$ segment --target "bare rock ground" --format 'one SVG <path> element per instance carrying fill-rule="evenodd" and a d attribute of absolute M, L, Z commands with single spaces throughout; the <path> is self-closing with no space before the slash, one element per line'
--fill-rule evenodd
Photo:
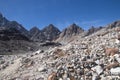
<path fill-rule="evenodd" d="M 120 28 L 118 27 L 114 27 L 116 28 L 108 29 L 104 28 L 97 32 L 89 36 L 82 38 L 78 36 L 75 40 L 72 41 L 68 44 L 62 46 L 56 47 L 49 47 L 49 49 L 45 49 L 44 51 L 40 49 L 34 52 L 30 52 L 25 54 L 11 55 L 1 55 L 0 58 L 0 80 L 120 80 L 120 37 L 119 39 L 120 32 Z"/>

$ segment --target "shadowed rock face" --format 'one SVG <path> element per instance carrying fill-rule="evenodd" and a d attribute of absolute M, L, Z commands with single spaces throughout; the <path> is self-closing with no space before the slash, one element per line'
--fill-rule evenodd
<path fill-rule="evenodd" d="M 21 25 L 15 21 L 11 21 L 6 24 L 1 27 L 5 27 L 9 29 L 9 28 L 13 28 L 17 30 L 22 34 L 29 38 L 29 35 L 27 30 Z"/>
<path fill-rule="evenodd" d="M 36 45 L 32 42 L 28 39 L 30 38 L 28 38 L 15 28 L 10 28 L 0 27 L 0 55 L 14 54 L 23 53 L 24 53 L 35 50 L 37 45 Z"/>
<path fill-rule="evenodd" d="M 47 40 L 51 41 L 56 39 L 56 37 L 57 39 L 60 33 L 60 30 L 57 28 L 52 24 L 51 24 L 49 25 L 42 30 L 42 31 L 45 36 Z"/>
<path fill-rule="evenodd" d="M 36 27 L 32 27 L 34 28 L 30 29 L 29 33 L 31 37 L 30 38 L 31 40 L 39 42 L 42 42 L 46 39 L 44 35 L 41 30 L 40 30 Z"/>
<path fill-rule="evenodd" d="M 58 38 L 59 34 L 60 34 L 60 30 L 53 25 L 51 24 L 49 25 L 42 30 L 39 30 L 39 29 L 35 27 L 30 30 L 31 38 L 31 40 L 35 41 L 39 41 L 42 42 L 56 40 L 54 39 Z"/>
<path fill-rule="evenodd" d="M 40 33 L 40 30 L 36 27 L 32 27 L 34 28 L 31 28 L 29 32 L 31 36 L 32 36 L 36 35 Z"/>
<path fill-rule="evenodd" d="M 10 21 L 8 20 L 4 17 L 3 16 L 0 12 L 0 27 L 4 27 L 8 29 L 10 28 L 14 28 L 19 31 L 24 35 L 27 37 L 29 37 L 28 31 L 21 25 L 15 21 Z"/>
<path fill-rule="evenodd" d="M 4 16 L 3 18 L 3 16 L 0 12 L 0 27 L 4 25 L 9 22 Z"/>
<path fill-rule="evenodd" d="M 21 31 L 19 31 L 15 28 L 6 28 L 0 27 L 0 40 L 6 41 L 7 40 L 24 40 L 29 41 L 29 38 L 28 38 L 24 35 L 19 32 Z"/>
<path fill-rule="evenodd" d="M 9 54 L 23 53 L 34 50 L 36 48 L 36 44 L 35 46 L 30 40 L 29 37 L 30 37 L 28 32 L 22 25 L 15 21 L 11 21 L 7 20 L 0 12 L 0 54 L 4 54 L 2 55 Z"/>

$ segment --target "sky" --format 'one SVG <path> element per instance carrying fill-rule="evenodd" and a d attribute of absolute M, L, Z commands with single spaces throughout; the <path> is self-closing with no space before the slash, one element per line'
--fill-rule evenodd
<path fill-rule="evenodd" d="M 12 20 L 16 21 L 24 26 L 28 30 L 35 26 L 36 26 L 40 29 L 42 29 L 46 26 L 50 24 L 53 24 L 61 30 L 62 30 L 72 24 L 75 23 L 81 27 L 86 30 L 90 28 L 92 26 L 98 27 L 99 26 L 104 26 L 108 24 L 117 20 L 120 20 L 120 0 L 0 0 L 0 12 L 9 20 L 14 21 Z"/>

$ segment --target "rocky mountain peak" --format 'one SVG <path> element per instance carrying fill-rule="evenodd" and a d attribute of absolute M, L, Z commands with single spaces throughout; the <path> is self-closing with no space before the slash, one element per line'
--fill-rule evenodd
<path fill-rule="evenodd" d="M 56 40 L 54 39 L 58 38 L 59 34 L 60 34 L 60 30 L 53 25 L 54 24 L 50 24 L 47 26 L 41 30 L 40 31 L 37 27 L 33 27 L 29 32 L 31 34 L 31 38 L 33 41 L 37 41 L 42 42 Z"/>
<path fill-rule="evenodd" d="M 46 39 L 50 41 L 55 39 L 59 36 L 60 32 L 61 31 L 52 24 L 50 24 L 42 30 L 43 34 L 45 35 Z"/>
<path fill-rule="evenodd" d="M 62 31 L 63 32 L 59 35 L 62 37 L 66 37 L 65 36 L 69 37 L 73 35 L 76 36 L 74 35 L 78 35 L 78 34 L 83 32 L 84 30 L 74 23 L 68 27 Z"/>
<path fill-rule="evenodd" d="M 36 33 L 39 33 L 41 31 L 35 26 L 29 30 L 30 35 L 32 36 Z"/>
<path fill-rule="evenodd" d="M 27 37 L 29 37 L 28 31 L 20 24 L 18 22 L 14 21 L 10 21 L 5 18 L 2 14 L 1 12 L 0 15 L 0 27 L 5 27 L 7 29 L 11 28 L 15 28 L 16 30 L 21 31 L 19 32 Z"/>
<path fill-rule="evenodd" d="M 31 37 L 30 38 L 31 40 L 36 41 L 42 41 L 42 43 L 45 39 L 45 38 L 41 30 L 37 29 L 39 28 L 35 26 L 29 30 L 29 33 Z"/>
<path fill-rule="evenodd" d="M 60 32 L 60 30 L 52 24 L 49 24 L 49 25 L 45 27 L 42 31 L 44 32 L 45 31 L 51 31 L 49 32 L 55 31 L 56 32 Z"/>
<path fill-rule="evenodd" d="M 3 26 L 3 27 L 10 28 L 14 28 L 21 32 L 21 33 L 27 37 L 29 37 L 28 31 L 20 24 L 18 22 L 14 21 L 10 21 L 8 22 L 4 25 Z"/>
<path fill-rule="evenodd" d="M 9 22 L 5 17 L 4 18 L 1 12 L 0 14 L 0 27 L 4 25 L 8 22 Z"/>
<path fill-rule="evenodd" d="M 33 30 L 39 30 L 37 26 L 34 26 L 34 27 L 30 29 L 30 31 Z"/>
<path fill-rule="evenodd" d="M 48 27 L 48 28 L 52 29 L 56 28 L 53 24 L 49 24 Z"/>
<path fill-rule="evenodd" d="M 74 23 L 72 25 L 71 24 L 69 28 L 68 26 L 68 30 L 70 30 L 74 32 L 75 33 L 80 33 L 84 31 L 83 29 Z"/>

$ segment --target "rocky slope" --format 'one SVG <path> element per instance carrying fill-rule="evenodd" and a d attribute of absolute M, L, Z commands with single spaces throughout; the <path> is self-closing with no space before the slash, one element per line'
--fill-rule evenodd
<path fill-rule="evenodd" d="M 84 30 L 77 25 L 75 24 L 73 24 L 71 25 L 62 31 L 59 37 L 56 41 L 63 43 L 69 42 L 75 38 L 75 36 L 77 36 L 84 32 Z"/>
<path fill-rule="evenodd" d="M 7 27 L 7 29 L 4 27 L 0 27 L 0 54 L 7 55 L 7 54 L 11 54 L 26 53 L 27 52 L 36 50 L 36 46 L 37 47 L 35 43 L 30 41 L 29 38 L 22 34 L 20 34 L 22 33 L 14 28 L 10 28 L 8 29 Z"/>
<path fill-rule="evenodd" d="M 112 28 L 120 26 L 120 20 L 116 21 L 112 23 L 107 25 L 107 28 Z"/>
<path fill-rule="evenodd" d="M 96 27 L 92 26 L 89 30 L 88 28 L 88 31 L 87 31 L 85 36 L 88 36 L 98 31 L 104 27 Z"/>
<path fill-rule="evenodd" d="M 22 53 L 26 50 L 26 54 L 5 55 L 0 55 L 0 80 L 120 80 L 120 30 L 119 21 L 117 21 L 111 24 L 104 28 L 100 28 L 99 30 L 94 29 L 96 28 L 92 28 L 87 32 L 89 33 L 86 37 L 86 32 L 75 24 L 70 25 L 70 27 L 66 28 L 61 34 L 57 32 L 61 32 L 60 31 L 52 25 L 50 25 L 39 32 L 40 31 L 36 28 L 32 28 L 34 29 L 30 30 L 33 35 L 38 35 L 38 39 L 39 37 L 40 39 L 39 35 L 44 35 L 45 39 L 43 40 L 51 40 L 49 41 L 56 39 L 59 35 L 60 34 L 58 41 L 62 42 L 67 44 L 62 45 L 58 43 L 53 43 L 49 42 L 45 43 L 35 43 L 27 41 L 23 34 L 21 34 L 20 29 L 21 31 L 21 27 L 16 29 L 16 27 L 12 27 L 12 31 L 11 26 L 14 26 L 13 23 L 10 27 L 11 28 L 2 27 L 3 26 L 9 23 L 9 21 L 1 21 L 5 19 L 2 18 L 0 22 L 1 27 L 0 29 L 0 37 L 2 37 L 0 41 L 0 52 L 4 53 L 5 54 L 7 50 L 10 53 Z M 38 49 L 35 52 L 34 49 Z M 22 37 L 18 37 L 16 36 L 21 36 Z M 43 31 L 42 33 L 40 32 Z M 51 33 L 54 32 L 56 33 Z"/>
<path fill-rule="evenodd" d="M 120 40 L 119 42 L 120 36 L 119 38 L 120 32 L 120 27 L 115 27 L 111 29 L 104 28 L 96 32 L 91 35 L 84 37 L 85 38 L 78 37 L 74 40 L 68 44 L 66 45 L 48 49 L 43 51 L 44 50 L 39 49 L 38 51 L 32 53 L 28 53 L 23 55 L 19 54 L 20 55 L 1 55 L 0 58 L 0 79 L 3 80 L 114 80 L 119 80 L 120 78 L 119 76 L 120 72 L 120 50 L 119 52 L 120 46 Z"/>

